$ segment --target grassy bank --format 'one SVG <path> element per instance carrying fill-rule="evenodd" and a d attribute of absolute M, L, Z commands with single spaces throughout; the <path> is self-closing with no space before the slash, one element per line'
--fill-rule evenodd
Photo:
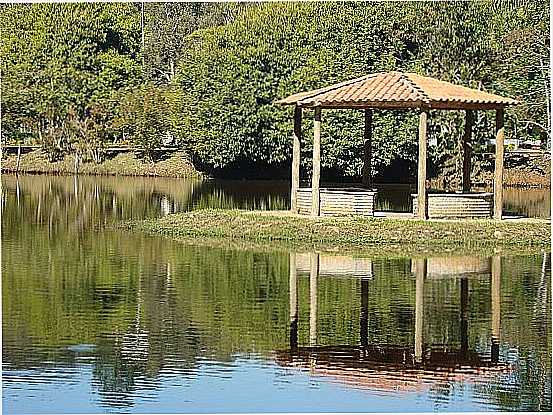
<path fill-rule="evenodd" d="M 549 153 L 528 153 L 506 152 L 504 158 L 504 166 L 503 187 L 521 187 L 550 188 L 551 182 L 551 158 Z M 489 187 L 493 186 L 495 163 L 495 159 L 489 156 L 482 160 L 483 154 L 479 154 L 474 157 L 471 178 L 472 183 L 479 187 Z M 452 191 L 460 187 L 460 172 L 455 158 L 450 158 L 445 163 L 438 176 L 431 179 L 431 185 L 436 188 L 448 188 Z"/>
<path fill-rule="evenodd" d="M 185 241 L 217 243 L 223 246 L 236 245 L 254 245 L 258 247 L 269 243 L 276 248 L 314 249 L 375 255 L 423 255 L 431 253 L 461 253 L 490 254 L 504 251 L 511 253 L 536 252 L 550 247 L 550 226 L 548 221 L 542 220 L 507 221 L 499 222 L 488 220 L 440 221 L 422 221 L 407 219 L 358 218 L 352 217 L 330 218 L 316 218 L 302 217 L 284 212 L 251 212 L 235 210 L 201 210 L 191 212 L 169 215 L 165 218 L 123 222 L 117 225 L 119 228 L 164 236 Z"/>
<path fill-rule="evenodd" d="M 102 175 L 143 176 L 174 177 L 197 177 L 201 176 L 188 159 L 185 153 L 177 152 L 165 159 L 155 162 L 150 162 L 139 158 L 132 152 L 119 154 L 100 163 L 91 162 L 81 163 L 79 167 L 79 174 Z M 25 173 L 74 174 L 74 155 L 68 155 L 62 161 L 50 162 L 45 154 L 40 150 L 34 150 L 21 156 L 19 172 Z M 2 172 L 16 172 L 17 160 L 16 155 L 9 154 L 2 159 Z"/>

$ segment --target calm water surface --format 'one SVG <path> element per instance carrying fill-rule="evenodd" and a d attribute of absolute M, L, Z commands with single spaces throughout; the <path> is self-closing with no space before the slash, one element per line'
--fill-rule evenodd
<path fill-rule="evenodd" d="M 120 219 L 159 216 L 175 211 L 206 207 L 284 209 L 288 204 L 287 183 L 255 182 L 206 182 L 169 179 L 24 176 L 2 176 L 2 244 L 3 410 L 8 413 L 113 412 L 247 412 L 406 411 L 551 410 L 551 279 L 549 254 L 540 253 L 527 256 L 400 258 L 363 258 L 307 252 L 253 251 L 175 243 L 171 241 L 105 229 L 105 225 Z M 529 191 L 505 197 L 513 208 L 532 216 L 550 216 L 549 194 Z M 399 192 L 390 191 L 382 205 L 400 206 Z"/>

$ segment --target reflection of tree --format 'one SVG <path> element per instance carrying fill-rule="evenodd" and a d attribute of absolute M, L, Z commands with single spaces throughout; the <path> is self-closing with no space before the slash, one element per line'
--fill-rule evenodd
<path fill-rule="evenodd" d="M 248 209 L 267 210 L 285 210 L 289 209 L 289 186 L 288 182 L 282 181 L 248 181 L 247 184 L 242 181 L 234 180 L 213 180 L 205 182 L 201 192 L 194 193 L 190 204 L 196 208 Z"/>
<path fill-rule="evenodd" d="M 131 404 L 137 389 L 159 385 L 161 373 L 196 373 L 199 359 L 205 356 L 221 362 L 233 360 L 237 353 L 258 353 L 266 356 L 286 345 L 289 320 L 289 259 L 286 253 L 248 251 L 181 245 L 167 240 L 106 230 L 99 232 L 73 232 L 75 216 L 90 225 L 103 215 L 115 218 L 144 212 L 138 199 L 153 194 L 120 187 L 116 194 L 102 188 L 77 184 L 77 198 L 88 202 L 75 205 L 73 177 L 44 181 L 34 194 L 21 183 L 20 205 L 17 210 L 15 189 L 5 189 L 3 211 L 2 281 L 3 287 L 3 357 L 10 367 L 40 367 L 48 360 L 59 366 L 75 364 L 75 355 L 67 351 L 67 345 L 93 344 L 94 385 L 101 393 L 105 406 L 115 401 Z M 501 294 L 509 300 L 502 304 L 501 353 L 504 358 L 507 346 L 519 349 L 520 384 L 513 392 L 522 400 L 531 395 L 537 398 L 528 406 L 546 408 L 551 404 L 547 376 L 551 371 L 549 338 L 551 329 L 549 259 L 542 275 L 543 256 L 503 258 Z M 412 344 L 413 336 L 415 292 L 410 261 L 404 258 L 372 260 L 373 276 L 366 288 L 367 343 Z M 318 300 L 317 342 L 321 344 L 358 343 L 361 335 L 359 328 L 361 280 L 322 276 L 317 280 Z M 453 278 L 429 278 L 425 287 L 424 341 L 459 348 L 462 330 L 459 321 L 461 283 Z M 486 278 L 470 279 L 470 299 L 467 311 L 469 347 L 480 352 L 489 349 L 490 281 Z M 297 283 L 298 298 L 309 298 L 309 280 L 300 277 Z M 309 340 L 309 329 L 300 323 L 297 330 L 300 344 Z M 300 301 L 297 311 L 301 322 L 309 315 L 308 303 Z M 497 388 L 484 393 L 487 400 L 492 393 L 499 394 Z M 48 231 L 49 217 L 52 213 L 52 232 Z M 158 214 L 159 205 L 146 213 Z M 33 224 L 38 215 L 43 226 Z"/>
<path fill-rule="evenodd" d="M 504 206 L 507 210 L 530 217 L 551 218 L 551 194 L 550 189 L 531 189 L 509 188 L 504 188 Z"/>
<path fill-rule="evenodd" d="M 111 177 L 21 176 L 3 175 L 2 182 L 5 201 L 3 228 L 13 233 L 17 232 L 21 225 L 26 226 L 31 223 L 35 223 L 47 226 L 52 237 L 69 230 L 81 233 L 88 229 L 102 226 L 115 220 L 158 216 L 162 214 L 164 206 L 170 212 L 187 209 L 192 194 L 200 188 L 202 182 L 195 180 L 156 178 Z"/>
<path fill-rule="evenodd" d="M 134 361 L 129 361 L 114 348 L 109 346 L 100 346 L 94 363 L 93 374 L 93 386 L 98 389 L 100 400 L 105 406 L 116 407 L 125 407 L 132 406 L 133 402 L 132 395 L 135 389 L 135 378 L 140 376 L 140 368 Z"/>
<path fill-rule="evenodd" d="M 145 261 L 140 263 L 133 291 L 136 301 L 133 307 L 128 309 L 126 328 L 122 334 L 110 337 L 106 348 L 107 353 L 94 362 L 94 381 L 98 386 L 103 404 L 112 406 L 113 401 L 119 405 L 132 405 L 134 392 L 139 388 L 144 389 L 157 387 L 157 377 L 168 362 L 171 373 L 176 374 L 180 372 L 195 373 L 197 365 L 196 360 L 200 353 L 200 341 L 198 333 L 191 327 L 190 316 L 186 313 L 178 313 L 179 304 L 174 293 L 171 264 L 153 263 L 149 257 Z M 140 378 L 140 383 L 136 382 Z"/>

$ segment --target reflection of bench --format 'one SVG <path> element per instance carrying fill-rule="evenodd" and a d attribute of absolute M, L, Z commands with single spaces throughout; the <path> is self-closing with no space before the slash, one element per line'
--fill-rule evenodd
<path fill-rule="evenodd" d="M 461 257 L 435 257 L 427 259 L 427 277 L 432 278 L 448 277 L 452 276 L 457 277 L 470 277 L 491 276 L 491 267 L 489 258 Z M 416 269 L 415 262 L 411 261 L 411 272 L 415 273 Z"/>
<path fill-rule="evenodd" d="M 493 211 L 493 193 L 428 193 L 427 200 L 428 218 L 465 218 L 470 217 L 479 218 L 491 218 Z M 413 214 L 417 217 L 417 194 L 412 194 L 413 202 Z"/>
<path fill-rule="evenodd" d="M 319 255 L 319 276 L 346 277 L 351 277 L 368 279 L 372 277 L 372 261 L 367 258 L 357 258 L 345 256 Z M 296 256 L 296 269 L 299 275 L 309 275 L 310 271 L 310 253 L 298 253 Z"/>
<path fill-rule="evenodd" d="M 375 190 L 359 188 L 320 188 L 320 212 L 321 216 L 343 215 L 354 215 L 373 216 L 374 208 L 374 199 L 376 194 Z M 297 197 L 298 209 L 300 214 L 310 214 L 312 203 L 311 188 L 299 188 Z"/>

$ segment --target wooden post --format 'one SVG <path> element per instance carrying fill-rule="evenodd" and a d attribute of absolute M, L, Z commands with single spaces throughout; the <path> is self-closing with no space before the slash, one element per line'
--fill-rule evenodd
<path fill-rule="evenodd" d="M 418 175 L 417 198 L 417 215 L 419 219 L 425 220 L 427 217 L 426 213 L 427 211 L 426 182 L 426 169 L 427 147 L 427 125 L 428 109 L 422 109 L 420 114 L 419 133 L 418 163 Z"/>
<path fill-rule="evenodd" d="M 298 342 L 298 308 L 297 285 L 296 253 L 290 253 L 289 265 L 290 271 L 289 282 L 290 310 L 290 347 L 293 351 L 297 348 Z"/>
<path fill-rule="evenodd" d="M 492 257 L 491 268 L 491 314 L 492 312 L 491 321 L 492 335 L 491 358 L 492 362 L 497 363 L 499 360 L 500 327 L 501 303 L 500 278 L 501 280 L 501 257 L 496 255 Z"/>
<path fill-rule="evenodd" d="M 299 186 L 300 172 L 300 160 L 301 138 L 302 109 L 296 105 L 294 113 L 293 142 L 292 160 L 291 183 L 291 211 L 298 214 L 297 195 Z"/>
<path fill-rule="evenodd" d="M 504 108 L 496 109 L 496 140 L 495 159 L 494 182 L 494 219 L 498 220 L 502 220 L 503 190 L 503 170 L 504 148 Z"/>
<path fill-rule="evenodd" d="M 315 346 L 317 342 L 317 281 L 319 273 L 319 254 L 315 253 L 310 253 L 310 315 L 309 338 L 309 342 L 310 346 Z"/>
<path fill-rule="evenodd" d="M 373 113 L 371 109 L 365 109 L 364 113 L 365 117 L 364 128 L 364 153 L 363 157 L 362 178 L 362 184 L 366 186 L 372 185 L 372 115 Z"/>
<path fill-rule="evenodd" d="M 321 107 L 315 107 L 314 124 L 313 154 L 312 181 L 312 203 L 311 216 L 319 216 L 320 212 L 320 193 L 319 189 L 320 181 L 320 160 L 321 132 Z"/>
<path fill-rule="evenodd" d="M 423 323 L 424 311 L 424 282 L 427 272 L 427 259 L 415 259 L 416 281 L 415 315 L 415 359 L 418 363 L 422 361 L 422 355 L 423 333 L 424 327 Z"/>
<path fill-rule="evenodd" d="M 472 130 L 474 122 L 474 112 L 471 110 L 467 110 L 465 117 L 465 127 L 463 139 L 463 167 L 462 190 L 465 192 L 470 192 L 471 188 L 471 179 L 472 157 L 472 145 L 471 140 Z"/>

